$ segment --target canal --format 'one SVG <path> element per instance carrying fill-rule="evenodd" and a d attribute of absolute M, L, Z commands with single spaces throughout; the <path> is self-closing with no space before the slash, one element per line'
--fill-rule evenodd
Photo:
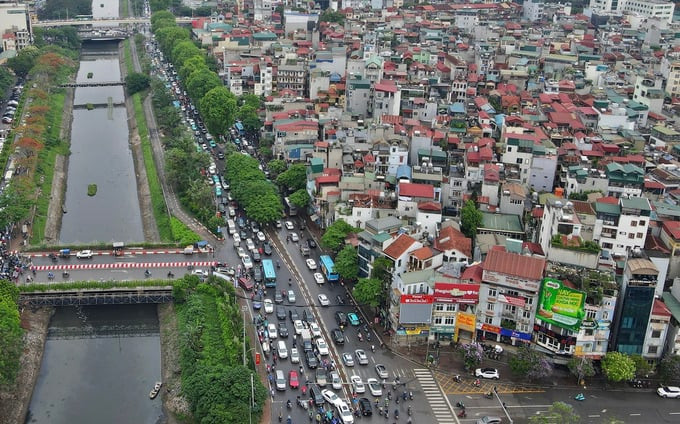
<path fill-rule="evenodd" d="M 80 87 L 75 89 L 66 190 L 64 207 L 67 212 L 63 215 L 60 233 L 60 242 L 67 244 L 77 244 L 118 241 L 128 242 L 145 240 L 137 190 L 137 183 L 131 148 L 129 144 L 129 124 L 123 86 L 107 86 L 103 87 Z M 84 45 L 76 82 L 81 83 L 121 81 L 117 42 L 97 42 Z M 96 184 L 96 193 L 93 197 L 87 193 L 90 184 Z"/>
<path fill-rule="evenodd" d="M 155 382 L 160 380 L 160 337 L 156 306 L 146 304 L 85 307 L 59 307 L 51 320 L 40 371 L 30 404 L 26 423 L 47 424 L 95 423 L 102 424 L 118 424 L 122 423 L 151 424 L 164 421 L 160 396 L 153 400 L 149 400 L 149 393 Z"/>

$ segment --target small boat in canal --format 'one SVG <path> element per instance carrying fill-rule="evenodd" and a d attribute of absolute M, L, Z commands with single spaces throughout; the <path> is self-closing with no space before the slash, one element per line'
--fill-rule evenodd
<path fill-rule="evenodd" d="M 149 395 L 150 399 L 154 399 L 158 394 L 160 391 L 162 384 L 162 382 L 156 382 L 154 387 L 151 391 Z"/>

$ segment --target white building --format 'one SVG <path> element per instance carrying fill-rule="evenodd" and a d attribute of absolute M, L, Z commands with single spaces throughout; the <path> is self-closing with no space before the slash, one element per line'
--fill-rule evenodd
<path fill-rule="evenodd" d="M 16 50 L 20 50 L 32 44 L 32 28 L 28 3 L 8 2 L 0 3 L 0 37 L 9 32 L 14 35 L 13 42 L 6 44 L 9 46 L 14 45 Z M 8 40 L 12 40 L 10 37 Z"/>
<path fill-rule="evenodd" d="M 649 361 L 658 361 L 663 357 L 665 344 L 667 339 L 667 335 L 670 328 L 670 323 L 672 315 L 667 307 L 660 299 L 655 298 L 650 315 L 642 351 L 642 356 Z"/>
<path fill-rule="evenodd" d="M 650 220 L 651 208 L 648 199 L 641 197 L 635 198 L 620 198 L 616 204 L 606 200 L 595 202 L 596 220 L 593 231 L 593 241 L 597 242 L 602 249 L 608 250 L 615 255 L 626 255 L 630 252 L 639 251 L 644 247 Z"/>
<path fill-rule="evenodd" d="M 673 2 L 661 0 L 590 0 L 590 8 L 597 12 L 604 13 L 609 12 L 619 14 L 628 13 L 641 15 L 647 18 L 652 18 L 659 19 L 668 23 L 672 22 L 675 6 Z"/>
<path fill-rule="evenodd" d="M 535 2 L 532 0 L 526 0 L 523 5 L 523 18 L 529 21 L 533 22 L 542 20 L 544 17 L 544 5 L 543 1 L 539 0 Z"/>

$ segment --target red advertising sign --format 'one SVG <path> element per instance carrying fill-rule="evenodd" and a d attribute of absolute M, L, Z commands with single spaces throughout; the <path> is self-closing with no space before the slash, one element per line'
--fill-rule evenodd
<path fill-rule="evenodd" d="M 526 302 L 525 298 L 514 297 L 505 295 L 503 294 L 499 294 L 497 299 L 501 302 L 509 304 L 515 306 L 523 308 L 525 306 Z"/>
<path fill-rule="evenodd" d="M 435 298 L 431 295 L 419 294 L 413 294 L 409 295 L 407 294 L 402 296 L 401 294 L 400 303 L 405 304 L 432 304 Z"/>
<path fill-rule="evenodd" d="M 484 331 L 500 334 L 501 330 L 501 328 L 499 327 L 487 324 L 482 324 L 482 325 L 481 329 Z"/>
<path fill-rule="evenodd" d="M 260 353 L 256 353 L 255 357 L 255 361 L 256 365 L 259 365 L 261 361 L 261 358 Z"/>
<path fill-rule="evenodd" d="M 449 283 L 439 282 L 435 282 L 434 291 L 434 298 L 437 303 L 451 303 L 474 304 L 478 304 L 479 292 L 479 284 Z"/>

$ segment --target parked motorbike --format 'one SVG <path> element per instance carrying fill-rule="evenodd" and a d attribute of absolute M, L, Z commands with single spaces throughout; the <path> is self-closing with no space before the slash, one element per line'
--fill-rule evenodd
<path fill-rule="evenodd" d="M 583 393 L 581 393 L 577 394 L 574 398 L 575 400 L 580 401 L 581 401 L 585 400 L 585 395 L 584 397 Z"/>
<path fill-rule="evenodd" d="M 460 383 L 462 380 L 460 375 L 455 375 L 453 378 L 453 379 L 456 383 Z"/>
<path fill-rule="evenodd" d="M 484 396 L 488 399 L 492 399 L 493 397 L 493 393 L 491 392 L 486 392 Z"/>

